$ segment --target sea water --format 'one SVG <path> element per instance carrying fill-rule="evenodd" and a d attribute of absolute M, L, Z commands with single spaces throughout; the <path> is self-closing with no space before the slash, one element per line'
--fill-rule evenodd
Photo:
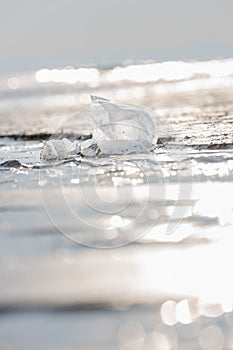
<path fill-rule="evenodd" d="M 109 69 L 85 68 L 80 79 L 80 68 L 48 70 L 44 69 L 26 74 L 17 74 L 13 77 L 19 82 L 13 89 L 8 77 L 1 79 L 0 110 L 1 125 L 0 154 L 0 173 L 1 265 L 0 272 L 1 288 L 0 343 L 2 348 L 33 349 L 49 348 L 70 349 L 127 349 L 207 349 L 216 350 L 232 348 L 232 291 L 230 266 L 232 262 L 232 199 L 230 195 L 232 187 L 232 120 L 233 66 L 232 59 L 206 62 L 172 62 L 123 65 Z M 139 146 L 131 152 L 126 151 L 136 142 Z M 102 96 L 91 101 L 90 95 Z M 25 336 L 25 328 L 30 336 Z"/>

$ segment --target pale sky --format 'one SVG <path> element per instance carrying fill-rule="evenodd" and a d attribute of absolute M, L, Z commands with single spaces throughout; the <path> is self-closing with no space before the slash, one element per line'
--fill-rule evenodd
<path fill-rule="evenodd" d="M 8 73 L 36 69 L 44 67 L 55 67 L 71 65 L 75 66 L 92 63 L 102 65 L 119 63 L 129 59 L 135 60 L 146 59 L 160 60 L 189 59 L 207 59 L 221 57 L 233 57 L 233 19 L 233 0 L 227 0 L 122 0 L 0 0 L 1 4 L 0 17 L 0 73 Z"/>

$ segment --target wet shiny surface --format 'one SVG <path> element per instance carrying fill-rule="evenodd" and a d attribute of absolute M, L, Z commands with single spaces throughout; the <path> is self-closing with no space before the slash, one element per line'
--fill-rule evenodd
<path fill-rule="evenodd" d="M 2 349 L 157 349 L 190 349 L 217 350 L 233 348 L 232 330 L 233 293 L 231 280 L 233 215 L 232 184 L 233 157 L 232 100 L 233 85 L 231 60 L 212 70 L 206 66 L 180 66 L 179 75 L 157 79 L 159 66 L 153 67 L 153 75 L 145 81 L 147 67 L 107 71 L 76 72 L 74 76 L 77 81 L 49 82 L 42 82 L 45 72 L 37 72 L 28 77 L 17 77 L 19 84 L 13 79 L 4 89 L 3 82 L 0 109 L 1 130 L 0 149 L 0 219 L 1 223 L 0 268 L 1 291 L 0 296 L 0 344 Z M 149 107 L 155 111 L 154 120 L 159 128 L 159 142 L 154 151 L 146 154 L 104 157 L 82 157 L 78 155 L 63 161 L 48 164 L 40 161 L 40 152 L 46 139 L 54 132 L 59 135 L 72 134 L 73 138 L 88 135 L 88 124 L 85 118 L 89 92 L 103 96 Z M 133 69 L 137 74 L 130 75 Z M 63 74 L 63 78 L 71 77 Z"/>

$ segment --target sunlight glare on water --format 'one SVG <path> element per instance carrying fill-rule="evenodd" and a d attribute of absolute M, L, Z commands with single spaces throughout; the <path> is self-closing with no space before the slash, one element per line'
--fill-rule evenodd
<path fill-rule="evenodd" d="M 155 82 L 161 80 L 169 81 L 189 79 L 198 76 L 207 76 L 210 78 L 218 78 L 230 76 L 233 74 L 233 60 L 229 59 L 230 60 L 218 60 L 206 62 L 192 62 L 172 61 L 157 63 L 134 64 L 126 66 L 118 66 L 111 70 L 103 71 L 99 70 L 96 68 L 86 68 L 42 69 L 37 71 L 35 76 L 37 81 L 40 83 L 44 83 L 48 82 L 74 84 L 79 82 L 88 84 L 95 85 L 105 82 L 113 83 L 127 80 L 130 81 L 143 83 L 150 82 Z"/>
<path fill-rule="evenodd" d="M 54 326 L 58 346 L 51 344 L 52 348 L 71 349 L 60 344 L 60 334 L 72 340 L 71 333 L 81 329 L 78 348 L 98 348 L 102 349 L 137 350 L 223 350 L 232 348 L 233 304 L 233 289 L 231 281 L 233 205 L 232 196 L 232 124 L 233 59 L 205 62 L 159 62 L 129 63 L 110 68 L 90 67 L 44 68 L 34 72 L 6 77 L 0 82 L 1 98 L 0 110 L 1 116 L 1 195 L 0 212 L 2 229 L 0 278 L 3 282 L 0 299 L 3 310 L 0 320 L 0 337 L 4 338 L 10 331 L 17 343 L 17 333 L 33 326 L 37 336 L 47 336 L 47 326 L 44 332 L 36 322 L 40 316 L 49 319 L 49 324 Z M 128 146 L 120 147 L 121 154 L 112 151 L 119 138 L 142 136 L 133 128 L 127 128 L 127 135 L 123 134 L 124 128 L 101 128 L 98 121 L 109 122 L 108 105 L 117 113 L 119 105 L 135 105 L 137 110 L 150 108 L 150 122 L 146 124 L 149 131 L 155 123 L 158 134 L 145 153 L 124 154 Z M 90 95 L 103 96 L 106 109 L 100 107 L 97 119 L 95 104 L 93 120 L 101 133 L 93 139 L 93 126 L 88 121 L 86 112 L 91 101 Z M 40 161 L 41 151 L 50 137 L 56 139 L 47 149 L 51 154 L 52 162 Z M 117 140 L 106 145 L 107 155 L 94 146 L 101 146 L 100 135 L 108 140 L 117 135 Z M 80 152 L 89 144 L 94 152 L 88 155 Z M 27 318 L 27 326 L 22 327 L 21 317 Z M 82 334 L 89 342 L 87 347 L 83 346 Z M 170 221 L 176 229 L 168 231 Z M 148 139 L 145 132 L 142 140 Z M 14 320 L 14 326 L 7 321 Z M 123 120 L 128 120 L 129 112 Z"/>
<path fill-rule="evenodd" d="M 67 69 L 42 69 L 38 71 L 37 71 L 35 76 L 37 81 L 40 83 L 46 83 L 50 82 L 57 83 L 61 83 L 74 84 L 78 82 L 89 84 L 94 86 L 98 84 L 99 78 L 99 73 L 98 69 L 92 68 L 80 68 L 78 69 L 71 68 Z"/>

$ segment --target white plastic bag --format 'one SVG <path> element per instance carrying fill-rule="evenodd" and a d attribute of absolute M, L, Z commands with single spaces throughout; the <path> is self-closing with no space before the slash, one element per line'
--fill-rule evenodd
<path fill-rule="evenodd" d="M 94 96 L 91 96 L 92 102 L 90 106 L 90 116 L 92 127 L 92 138 L 81 145 L 81 153 L 88 155 L 93 155 L 97 149 L 99 153 L 110 155 L 113 154 L 124 154 L 146 152 L 154 148 L 154 146 L 157 141 L 155 126 L 150 114 L 143 108 L 135 106 L 113 102 L 109 100 Z M 97 144 L 96 148 L 92 147 Z"/>
<path fill-rule="evenodd" d="M 79 151 L 79 143 L 76 141 L 72 142 L 66 138 L 64 138 L 60 140 L 50 140 L 46 142 L 41 153 L 41 159 L 49 161 L 49 160 L 64 159 L 69 155 L 77 154 Z"/>
<path fill-rule="evenodd" d="M 113 102 L 109 100 L 94 96 L 91 96 L 91 102 L 89 114 L 90 116 L 92 138 L 81 143 L 77 141 L 73 142 L 65 138 L 61 140 L 50 140 L 46 142 L 41 153 L 41 159 L 48 160 L 64 159 L 70 155 L 74 155 L 81 151 L 82 154 L 88 156 L 94 156 L 98 154 L 108 155 L 121 154 L 126 154 L 147 152 L 153 149 L 157 141 L 156 131 L 154 123 L 149 112 L 139 106 L 135 106 Z"/>

